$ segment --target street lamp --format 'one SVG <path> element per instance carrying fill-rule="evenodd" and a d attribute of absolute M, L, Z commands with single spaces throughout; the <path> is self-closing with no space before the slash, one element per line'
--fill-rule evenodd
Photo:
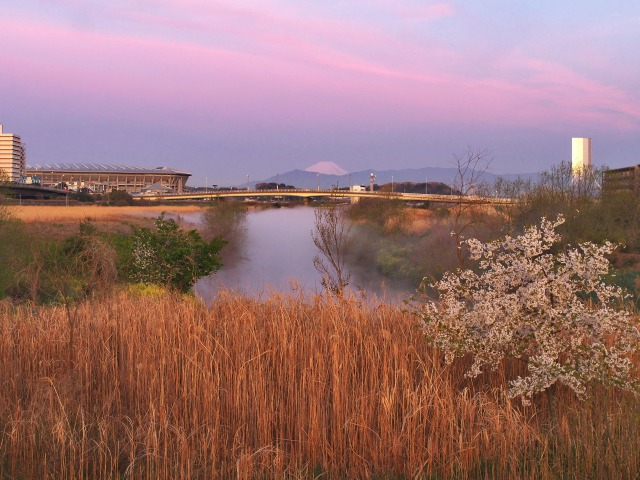
<path fill-rule="evenodd" d="M 247 174 L 247 191 L 249 191 L 250 190 L 249 185 L 250 183 L 249 178 L 249 174 Z"/>
<path fill-rule="evenodd" d="M 392 194 L 394 191 L 394 178 L 392 174 L 391 190 Z"/>
<path fill-rule="evenodd" d="M 317 191 L 320 191 L 319 180 L 319 172 L 317 172 Z"/>
<path fill-rule="evenodd" d="M 279 174 L 277 174 L 276 190 L 279 190 Z"/>
<path fill-rule="evenodd" d="M 428 178 L 426 178 L 425 181 L 425 194 L 428 195 Z"/>

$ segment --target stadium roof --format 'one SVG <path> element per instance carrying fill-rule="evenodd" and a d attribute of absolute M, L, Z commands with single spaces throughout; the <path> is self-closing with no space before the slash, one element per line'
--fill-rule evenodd
<path fill-rule="evenodd" d="M 191 176 L 191 173 L 184 171 L 168 167 L 156 167 L 156 168 L 109 164 L 79 163 L 53 163 L 51 164 L 35 164 L 26 166 L 26 171 L 55 172 L 93 173 L 94 172 L 133 174 L 137 173 L 144 174 L 171 174 Z"/>

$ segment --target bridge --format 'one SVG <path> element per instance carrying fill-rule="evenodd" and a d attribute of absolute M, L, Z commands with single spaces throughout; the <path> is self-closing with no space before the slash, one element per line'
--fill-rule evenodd
<path fill-rule="evenodd" d="M 432 202 L 437 203 L 492 204 L 511 204 L 513 199 L 473 196 L 410 193 L 398 192 L 382 192 L 335 190 L 289 189 L 279 189 L 277 190 L 215 190 L 210 192 L 200 193 L 165 194 L 142 195 L 133 197 L 138 200 L 212 200 L 231 197 L 273 197 L 299 197 L 307 199 L 328 197 L 333 198 L 377 198 L 391 200 Z"/>
<path fill-rule="evenodd" d="M 35 184 L 8 183 L 0 183 L 0 193 L 9 197 L 27 199 L 41 199 L 60 198 L 64 197 L 70 193 L 69 191 L 50 187 L 45 187 Z"/>

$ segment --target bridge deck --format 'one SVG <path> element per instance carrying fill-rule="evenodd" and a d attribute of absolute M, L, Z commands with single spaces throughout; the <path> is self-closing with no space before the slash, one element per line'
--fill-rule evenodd
<path fill-rule="evenodd" d="M 35 185 L 16 183 L 0 183 L 0 189 L 4 195 L 16 198 L 20 197 L 25 198 L 38 198 L 47 199 L 53 197 L 63 197 L 69 194 L 70 192 L 56 188 L 46 187 L 34 184 Z"/>
<path fill-rule="evenodd" d="M 202 199 L 211 200 L 230 197 L 291 197 L 314 198 L 326 197 L 339 198 L 370 198 L 393 199 L 405 201 L 426 201 L 440 203 L 490 204 L 510 204 L 512 199 L 471 196 L 464 196 L 392 192 L 357 192 L 337 190 L 280 189 L 278 190 L 241 190 L 215 191 L 204 193 L 192 193 L 157 195 L 143 195 L 134 197 L 135 199 L 158 200 L 195 200 Z"/>

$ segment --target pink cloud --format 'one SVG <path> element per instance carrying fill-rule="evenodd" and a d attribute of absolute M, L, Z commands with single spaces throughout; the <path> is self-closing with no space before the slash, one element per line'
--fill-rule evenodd
<path fill-rule="evenodd" d="M 541 120 L 545 117 L 577 122 L 588 122 L 599 121 L 623 129 L 637 129 L 640 122 L 640 101 L 621 90 L 586 77 L 563 65 L 529 57 L 520 51 L 514 50 L 495 64 L 499 80 L 491 80 L 491 83 L 502 90 L 513 90 L 527 102 L 527 108 L 532 112 L 537 112 L 534 117 Z"/>
<path fill-rule="evenodd" d="M 422 22 L 425 21 L 432 21 L 434 20 L 452 16 L 455 12 L 454 6 L 450 4 L 441 3 L 432 5 L 420 7 L 413 9 L 402 9 L 399 7 L 398 13 L 407 20 L 418 21 Z"/>
<path fill-rule="evenodd" d="M 338 48 L 340 38 L 324 41 L 332 35 L 339 35 L 343 27 L 312 22 L 300 27 L 289 25 L 289 19 L 232 9 L 230 15 L 255 15 L 272 26 L 251 27 L 223 21 L 219 30 L 250 42 L 249 46 L 234 42 L 223 48 L 210 38 L 199 41 L 75 31 L 49 24 L 0 19 L 0 36 L 10 40 L 13 47 L 2 54 L 12 67 L 14 88 L 45 106 L 74 110 L 77 115 L 170 124 L 180 122 L 193 129 L 206 131 L 212 125 L 242 128 L 247 125 L 294 127 L 325 125 L 354 125 L 368 127 L 441 124 L 558 125 L 573 123 L 605 122 L 622 129 L 637 128 L 640 111 L 638 104 L 622 92 L 583 77 L 565 67 L 530 59 L 518 52 L 494 62 L 491 72 L 496 74 L 485 78 L 450 74 L 438 61 L 451 62 L 453 57 L 445 50 L 431 57 L 427 49 L 398 42 L 391 49 L 407 54 L 409 61 L 381 58 L 355 48 Z M 207 34 L 205 23 L 139 14 L 135 17 L 148 24 Z M 383 49 L 385 36 L 352 31 L 349 41 L 352 47 L 367 38 Z M 201 7 L 212 15 L 216 7 Z M 299 29 L 308 29 L 309 35 L 298 34 Z"/>

